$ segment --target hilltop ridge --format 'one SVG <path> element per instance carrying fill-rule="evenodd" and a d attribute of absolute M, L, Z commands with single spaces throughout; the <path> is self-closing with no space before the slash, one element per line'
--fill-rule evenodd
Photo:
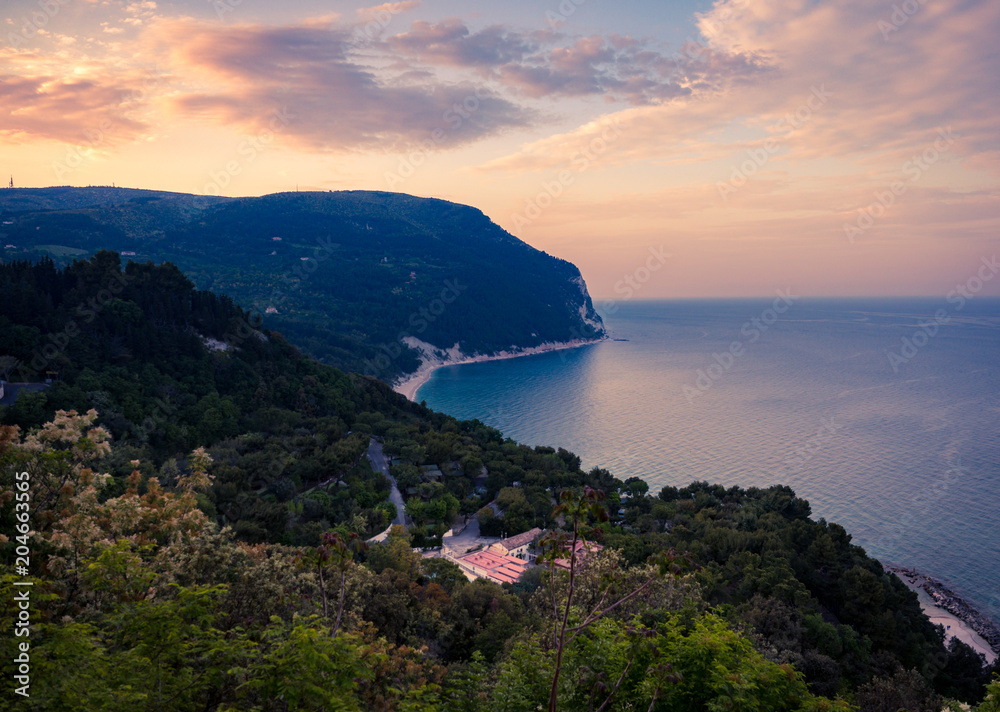
<path fill-rule="evenodd" d="M 328 364 L 391 381 L 416 371 L 422 363 L 421 351 L 407 344 L 413 337 L 443 352 L 456 347 L 470 356 L 533 348 L 546 344 L 603 338 L 606 332 L 577 267 L 539 250 L 503 230 L 478 209 L 442 200 L 376 191 L 294 192 L 236 199 L 118 188 L 61 188 L 0 190 L 0 243 L 4 260 L 52 257 L 58 265 L 108 248 L 133 261 L 173 262 L 199 287 L 230 296 L 264 325 L 279 330 L 304 351 Z"/>

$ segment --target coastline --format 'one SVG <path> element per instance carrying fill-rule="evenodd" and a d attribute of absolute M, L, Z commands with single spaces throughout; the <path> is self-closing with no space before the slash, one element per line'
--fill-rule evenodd
<path fill-rule="evenodd" d="M 996 660 L 1000 651 L 1000 628 L 938 580 L 910 568 L 882 564 L 886 571 L 897 575 L 906 586 L 917 594 L 921 608 L 933 624 L 945 627 L 946 641 L 954 636 L 968 645 L 975 651 L 985 656 L 988 664 Z"/>
<path fill-rule="evenodd" d="M 576 339 L 565 342 L 550 342 L 531 347 L 508 351 L 506 350 L 487 355 L 466 356 L 459 350 L 457 345 L 451 349 L 440 349 L 411 337 L 406 340 L 408 345 L 420 351 L 422 355 L 421 366 L 392 387 L 394 391 L 414 402 L 418 389 L 429 380 L 434 371 L 441 367 L 510 359 L 589 345 L 602 342 L 607 337 L 592 339 Z M 443 358 L 438 354 L 448 354 Z"/>

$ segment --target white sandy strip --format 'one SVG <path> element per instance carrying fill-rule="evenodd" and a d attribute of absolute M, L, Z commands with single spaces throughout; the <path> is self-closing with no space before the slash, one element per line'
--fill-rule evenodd
<path fill-rule="evenodd" d="M 406 343 L 422 352 L 422 361 L 419 369 L 394 386 L 394 390 L 410 400 L 415 401 L 417 390 L 428 381 L 435 370 L 444 366 L 458 365 L 508 359 L 566 349 L 579 347 L 600 342 L 601 339 L 547 343 L 514 351 L 503 351 L 490 355 L 465 356 L 455 347 L 445 352 L 449 354 L 445 359 L 432 354 L 445 351 L 433 347 L 410 336 Z"/>
<path fill-rule="evenodd" d="M 916 593 L 922 609 L 933 624 L 945 626 L 946 640 L 956 637 L 977 652 L 984 655 L 988 663 L 992 663 L 997 657 L 988 642 L 983 638 L 964 621 L 948 611 L 937 606 L 927 592 L 918 586 L 910 583 L 906 577 L 900 575 L 900 580 L 909 588 Z"/>

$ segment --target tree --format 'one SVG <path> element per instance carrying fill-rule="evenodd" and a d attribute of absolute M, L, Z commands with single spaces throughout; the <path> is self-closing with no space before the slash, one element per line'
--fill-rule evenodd
<path fill-rule="evenodd" d="M 337 614 L 331 634 L 336 636 L 341 624 L 345 601 L 347 574 L 352 562 L 354 553 L 367 550 L 367 545 L 356 533 L 351 532 L 346 540 L 337 532 L 327 532 L 322 535 L 322 543 L 317 547 L 308 549 L 301 557 L 301 562 L 305 565 L 316 569 L 318 577 L 324 618 L 329 618 L 327 593 L 324 575 L 324 570 L 329 566 L 339 573 Z"/>
<path fill-rule="evenodd" d="M 1000 712 L 1000 676 L 994 675 L 994 680 L 986 687 L 986 697 L 982 703 L 976 708 L 976 712 Z"/>
<path fill-rule="evenodd" d="M 636 498 L 636 499 L 644 497 L 649 492 L 649 484 L 644 480 L 637 477 L 630 477 L 624 481 L 624 491 L 628 494 L 630 498 Z"/>
<path fill-rule="evenodd" d="M 0 380 L 9 381 L 11 373 L 17 369 L 21 362 L 15 357 L 8 355 L 2 355 L 0 358 Z"/>
<path fill-rule="evenodd" d="M 857 699 L 861 712 L 896 712 L 902 708 L 910 712 L 935 712 L 940 708 L 941 698 L 936 695 L 921 675 L 915 670 L 905 671 L 900 669 L 890 677 L 880 677 L 872 680 L 859 688 L 857 692 Z"/>
<path fill-rule="evenodd" d="M 405 511 L 412 521 L 419 526 L 424 524 L 428 517 L 428 509 L 427 504 L 418 497 L 410 497 L 405 504 Z"/>
<path fill-rule="evenodd" d="M 601 530 L 589 522 L 606 522 L 608 517 L 601 503 L 604 499 L 604 492 L 585 487 L 583 495 L 578 497 L 571 489 L 560 493 L 560 502 L 553 511 L 553 518 L 563 517 L 571 528 L 570 532 L 548 532 L 539 543 L 543 553 L 539 558 L 548 564 L 553 620 L 553 646 L 555 653 L 548 703 L 548 712 L 556 712 L 558 704 L 559 683 L 564 655 L 567 649 L 581 633 L 616 609 L 642 593 L 660 576 L 681 573 L 684 559 L 672 549 L 656 557 L 657 567 L 647 579 L 631 589 L 623 591 L 617 587 L 615 579 L 608 580 L 596 602 L 576 612 L 575 619 L 571 621 L 576 587 L 576 577 L 581 562 L 577 545 L 582 542 L 583 550 L 587 550 L 588 537 L 599 536 Z M 557 599 L 556 562 L 564 557 L 568 562 L 568 578 L 564 602 Z M 613 697 L 624 677 L 620 677 L 600 709 Z"/>

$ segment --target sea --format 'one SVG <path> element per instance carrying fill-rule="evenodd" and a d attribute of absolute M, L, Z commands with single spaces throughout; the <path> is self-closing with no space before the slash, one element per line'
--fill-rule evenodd
<path fill-rule="evenodd" d="M 654 492 L 667 485 L 682 486 L 696 480 L 744 487 L 786 484 L 811 503 L 812 516 L 843 524 L 857 544 L 885 563 L 916 568 L 939 579 L 989 617 L 1000 620 L 1000 298 L 796 299 L 787 295 L 771 299 L 605 302 L 601 311 L 611 339 L 587 346 L 520 358 L 439 368 L 417 392 L 416 400 L 461 419 L 479 419 L 522 443 L 566 448 L 582 457 L 584 468 L 605 467 L 619 478 L 642 477 Z"/>

